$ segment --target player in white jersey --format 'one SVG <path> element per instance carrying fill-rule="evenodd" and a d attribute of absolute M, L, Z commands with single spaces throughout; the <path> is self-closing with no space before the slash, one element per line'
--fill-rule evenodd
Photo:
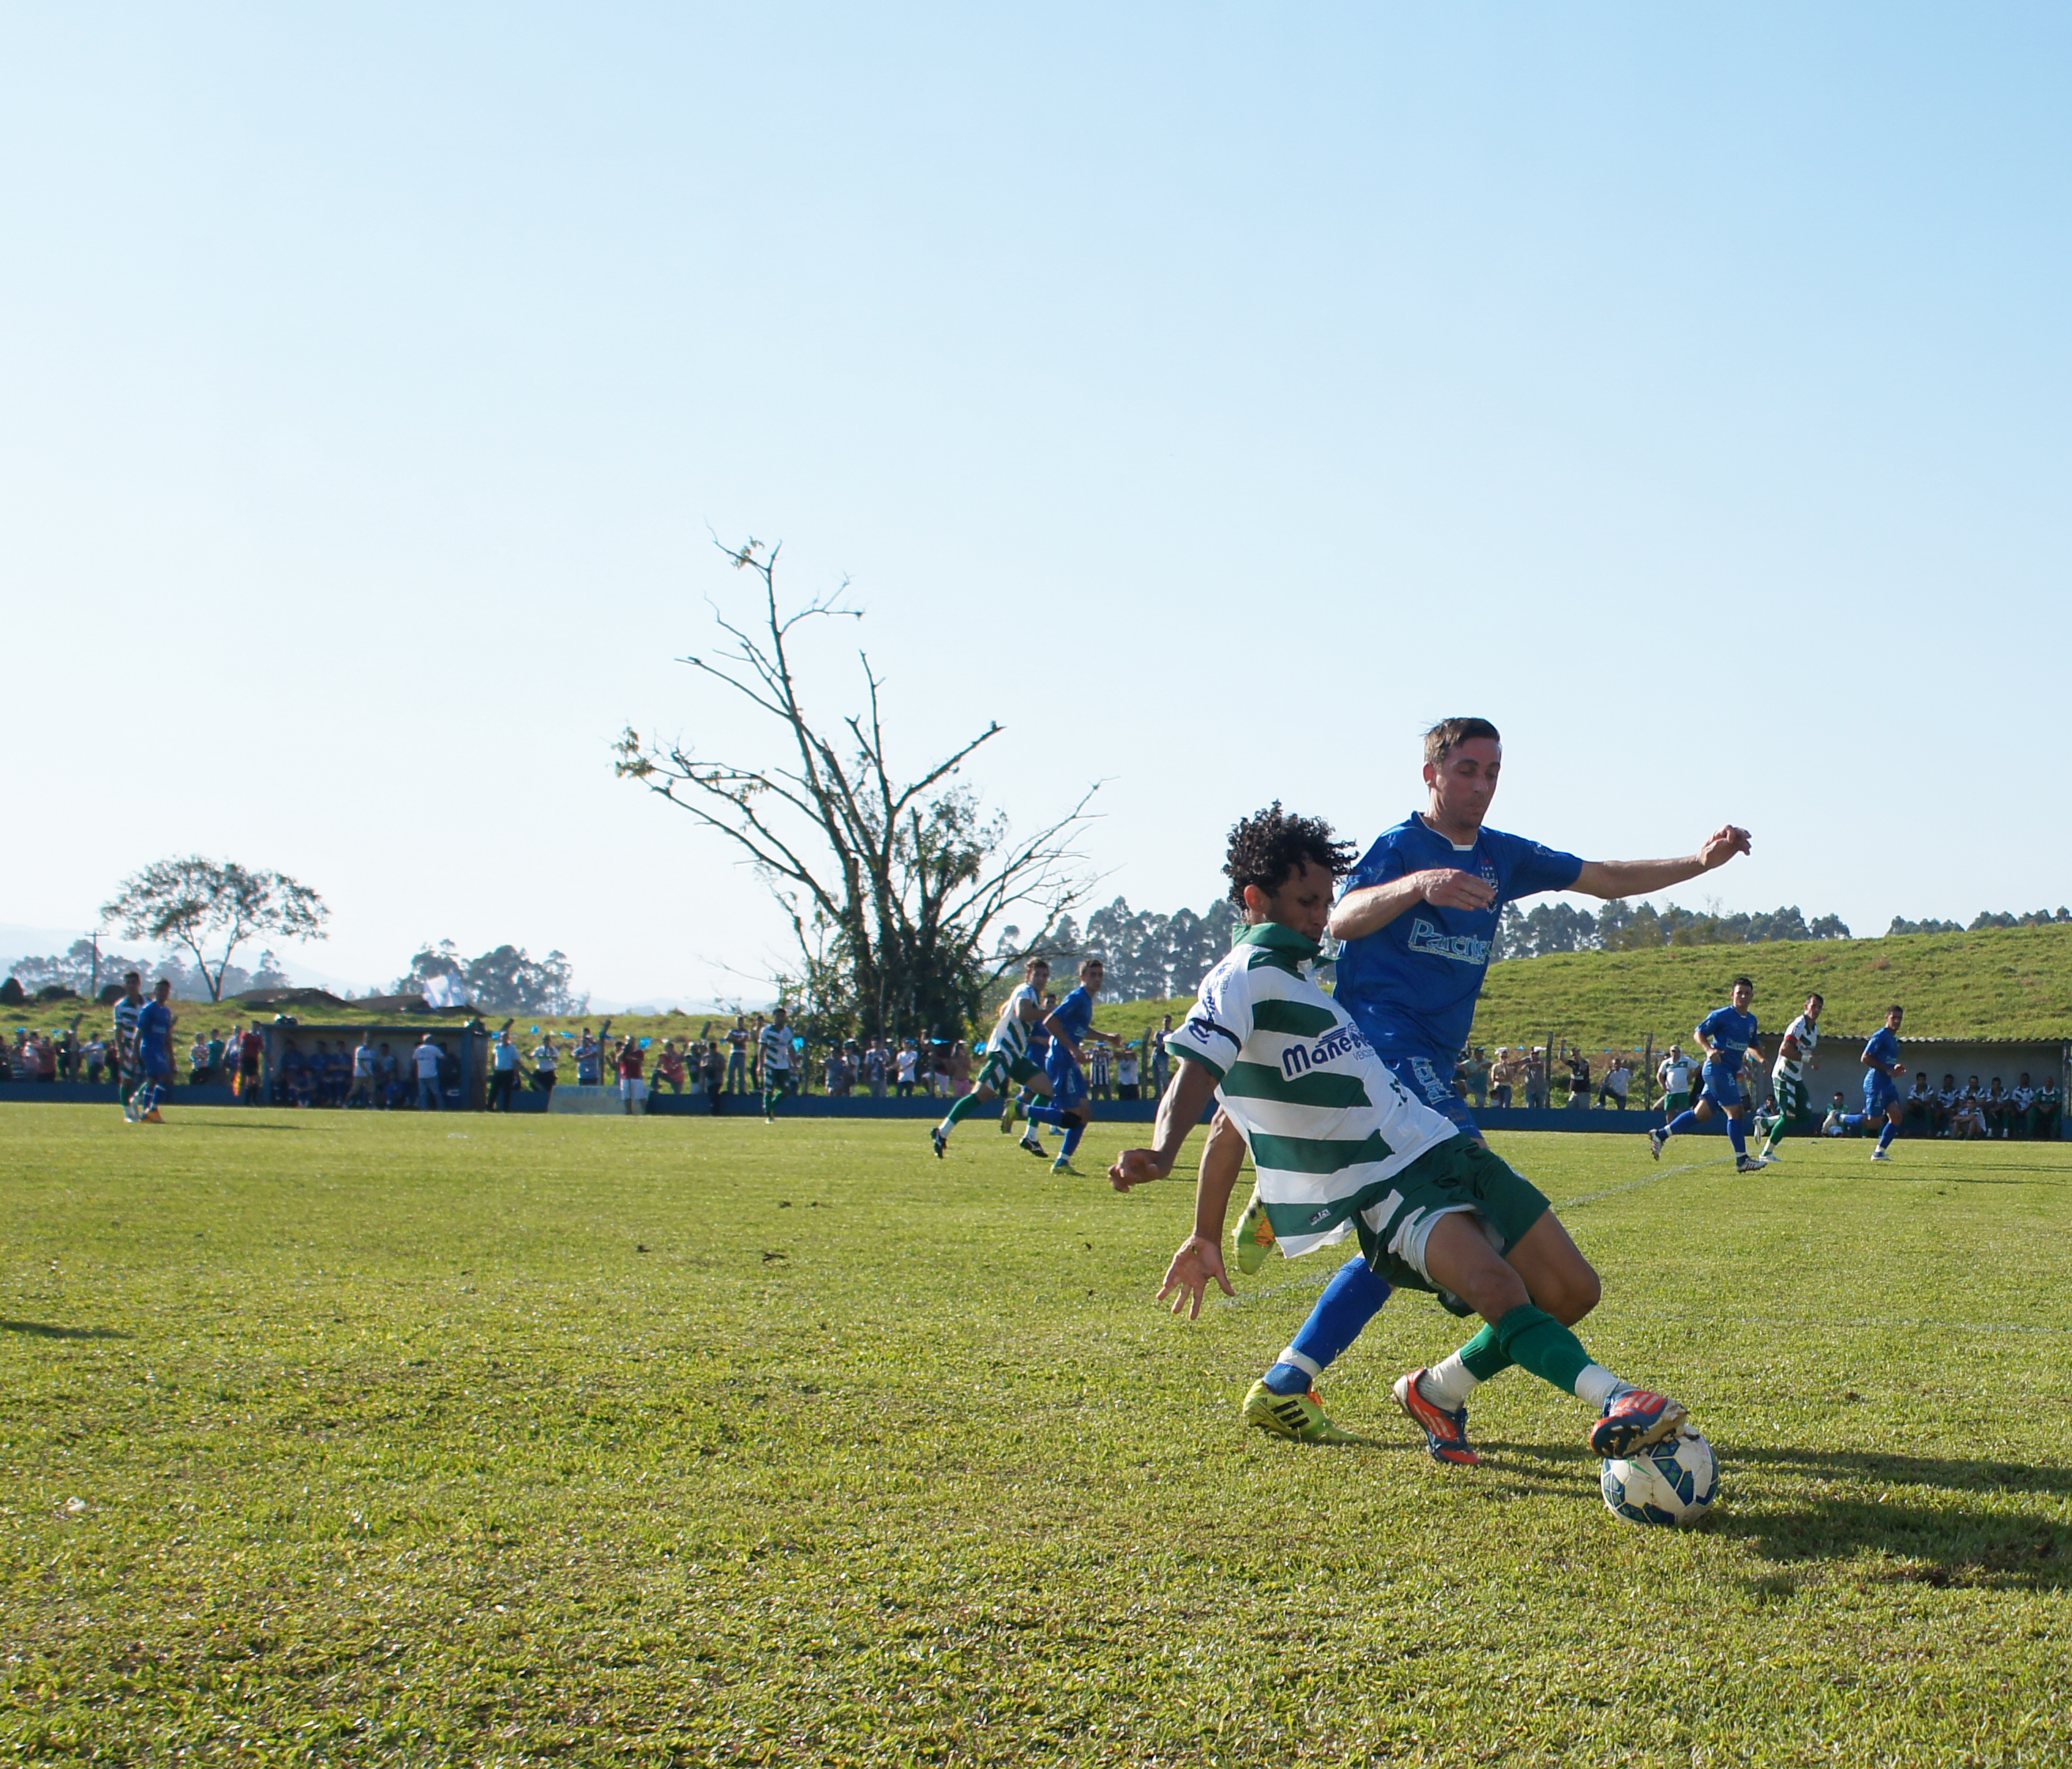
<path fill-rule="evenodd" d="M 788 1022 L 787 1009 L 781 1006 L 774 1008 L 771 1021 L 759 1033 L 758 1042 L 766 1122 L 774 1120 L 777 1109 L 793 1086 L 793 1031 Z"/>
<path fill-rule="evenodd" d="M 1232 829 L 1225 870 L 1248 924 L 1234 948 L 1204 979 L 1196 1005 L 1168 1047 L 1182 1061 L 1159 1106 L 1155 1147 L 1124 1150 L 1109 1172 L 1118 1191 L 1165 1176 L 1212 1099 L 1252 1150 L 1259 1195 L 1283 1255 L 1293 1257 L 1355 1236 L 1375 1270 L 1396 1284 L 1435 1293 L 1453 1313 L 1482 1314 L 1504 1356 L 1601 1410 L 1588 1439 L 1595 1454 L 1617 1457 L 1669 1435 L 1685 1411 L 1668 1397 L 1636 1388 L 1593 1360 L 1567 1325 L 1535 1303 L 1535 1297 L 1582 1287 L 1594 1302 L 1597 1281 L 1540 1192 L 1483 1145 L 1407 1092 L 1344 1010 L 1301 972 L 1318 955 L 1338 879 L 1353 858 L 1322 821 L 1285 815 L 1277 803 Z M 1227 1163 L 1204 1162 L 1193 1232 L 1176 1253 L 1158 1296 L 1197 1314 L 1209 1281 L 1231 1292 L 1220 1251 L 1233 1175 Z M 1275 1393 L 1259 1383 L 1245 1405 L 1273 1409 L 1286 1434 L 1310 1442 L 1347 1441 L 1325 1417 L 1315 1393 Z"/>
<path fill-rule="evenodd" d="M 1044 1080 L 1041 1089 L 1026 1082 L 1004 1103 L 999 1127 L 1004 1133 L 1024 1115 L 1027 1104 L 1036 1096 L 1049 1098 L 1048 1074 L 1043 1072 L 1048 1035 L 1042 1031 L 1042 1020 L 1053 1004 L 1045 1002 L 1052 968 L 1047 960 L 1038 957 L 1026 961 L 1024 983 L 1014 991 L 1007 1005 L 1015 1007 L 1030 1029 L 1028 1057 Z"/>
<path fill-rule="evenodd" d="M 1051 1085 L 1043 1069 L 1029 1056 L 1029 1033 L 1042 1018 L 1042 985 L 1048 981 L 1049 966 L 1044 960 L 1031 959 L 1025 967 L 1026 982 L 1006 999 L 986 1045 L 985 1061 L 976 1075 L 971 1092 L 956 1100 L 943 1121 L 930 1130 L 931 1146 L 939 1158 L 944 1155 L 952 1129 L 962 1120 L 1017 1084 L 1049 1098 Z M 999 1129 L 1008 1132 L 1013 1122 L 1012 1109 L 1004 1105 L 999 1117 Z"/>
<path fill-rule="evenodd" d="M 1780 1158 L 1779 1146 L 1793 1121 L 1807 1111 L 1810 1102 L 1805 1080 L 1805 1068 L 1819 1043 L 1818 1020 L 1824 1002 L 1818 993 L 1808 996 L 1802 1015 L 1792 1021 L 1783 1035 L 1772 1073 L 1774 1107 L 1777 1115 L 1761 1152 L 1762 1159 L 1772 1162 Z"/>

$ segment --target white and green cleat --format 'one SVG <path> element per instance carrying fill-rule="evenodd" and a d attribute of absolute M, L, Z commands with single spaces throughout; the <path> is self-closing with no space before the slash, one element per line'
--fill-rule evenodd
<path fill-rule="evenodd" d="M 1329 1419 L 1314 1389 L 1305 1394 L 1282 1395 L 1267 1389 L 1263 1378 L 1253 1384 L 1243 1404 L 1240 1415 L 1246 1424 L 1294 1442 L 1314 1445 L 1359 1445 L 1368 1441 L 1342 1430 Z"/>
<path fill-rule="evenodd" d="M 1235 1261 L 1240 1273 L 1249 1276 L 1256 1273 L 1262 1266 L 1276 1243 L 1276 1236 L 1262 1199 L 1256 1186 L 1233 1231 L 1232 1244 Z"/>

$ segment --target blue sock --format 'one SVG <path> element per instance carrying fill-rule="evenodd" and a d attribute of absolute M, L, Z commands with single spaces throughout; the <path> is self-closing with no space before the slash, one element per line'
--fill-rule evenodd
<path fill-rule="evenodd" d="M 1085 1126 L 1082 1125 L 1074 1125 L 1067 1130 L 1064 1138 L 1060 1158 L 1069 1159 L 1079 1146 Z"/>
<path fill-rule="evenodd" d="M 1881 1150 L 1887 1149 L 1896 1135 L 1896 1129 L 1888 1119 L 1880 1136 L 1877 1146 Z"/>
<path fill-rule="evenodd" d="M 1729 1117 L 1728 1121 L 1728 1132 L 1733 1148 L 1737 1158 L 1745 1158 L 1746 1154 L 1746 1142 L 1743 1120 L 1738 1117 Z"/>
<path fill-rule="evenodd" d="M 1064 1125 L 1062 1115 L 1057 1108 L 1049 1105 L 1032 1104 L 1026 1108 L 1026 1117 L 1033 1122 L 1048 1125 L 1061 1129 Z"/>
<path fill-rule="evenodd" d="M 1355 1256 L 1334 1276 L 1281 1361 L 1276 1362 L 1264 1379 L 1269 1391 L 1278 1393 L 1305 1393 L 1322 1371 L 1349 1347 L 1392 1294 L 1392 1287 L 1373 1271 L 1363 1257 Z M 1302 1359 L 1299 1364 L 1289 1360 L 1289 1355 Z"/>
<path fill-rule="evenodd" d="M 1667 1125 L 1667 1133 L 1671 1136 L 1688 1133 L 1700 1128 L 1701 1121 L 1697 1118 L 1695 1108 L 1685 1110 Z"/>
<path fill-rule="evenodd" d="M 1861 1129 L 1867 1121 L 1864 1114 L 1858 1113 L 1844 1114 L 1841 1121 L 1846 1128 Z"/>

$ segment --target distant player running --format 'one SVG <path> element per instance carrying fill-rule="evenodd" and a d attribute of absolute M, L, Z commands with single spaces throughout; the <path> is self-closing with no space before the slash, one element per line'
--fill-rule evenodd
<path fill-rule="evenodd" d="M 1041 1122 L 1064 1130 L 1063 1149 L 1051 1167 L 1054 1174 L 1077 1174 L 1070 1163 L 1091 1118 L 1091 1089 L 1085 1072 L 1082 1046 L 1088 1042 L 1117 1045 L 1120 1039 L 1092 1029 L 1094 1001 L 1104 980 L 1104 965 L 1099 958 L 1088 958 L 1080 966 L 1080 983 L 1042 1021 L 1051 1040 L 1046 1066 L 1051 1091 L 1049 1104 L 1027 1108 L 1031 1128 L 1020 1146 L 1038 1157 L 1044 1154 L 1034 1126 Z"/>
<path fill-rule="evenodd" d="M 1897 1081 L 1908 1072 L 1900 1059 L 1898 1038 L 1905 1010 L 1897 1003 L 1889 1007 L 1885 1025 L 1866 1043 L 1859 1059 L 1865 1070 L 1864 1082 L 1864 1109 L 1861 1114 L 1844 1114 L 1841 1124 L 1868 1134 L 1873 1125 L 1884 1121 L 1872 1158 L 1881 1162 L 1890 1160 L 1889 1148 L 1903 1121 L 1903 1105 Z"/>
<path fill-rule="evenodd" d="M 1791 1022 L 1783 1035 L 1771 1076 L 1775 1115 L 1762 1154 L 1766 1162 L 1780 1158 L 1779 1146 L 1792 1122 L 1807 1112 L 1810 1104 L 1803 1072 L 1819 1042 L 1818 1019 L 1823 1005 L 1823 997 L 1816 993 L 1807 998 L 1803 1014 Z"/>
<path fill-rule="evenodd" d="M 172 985 L 162 977 L 155 984 L 152 997 L 138 1012 L 136 1020 L 136 1050 L 141 1084 L 131 1101 L 134 1121 L 158 1124 L 165 1121 L 159 1109 L 161 1098 L 175 1080 L 173 1037 L 175 1018 L 167 1004 Z"/>
<path fill-rule="evenodd" d="M 1337 963 L 1335 994 L 1386 1067 L 1413 1096 L 1477 1140 L 1481 1131 L 1451 1081 L 1468 1037 L 1503 911 L 1508 903 L 1548 891 L 1570 891 L 1605 899 L 1646 895 L 1714 870 L 1750 849 L 1748 832 L 1730 825 L 1715 832 L 1696 854 L 1663 860 L 1592 862 L 1485 826 L 1503 764 L 1500 733 L 1486 719 L 1457 717 L 1433 726 L 1423 737 L 1424 808 L 1380 835 L 1347 876 L 1328 931 L 1343 943 Z M 1321 1438 L 1285 1430 L 1271 1397 L 1310 1392 L 1325 1367 L 1349 1347 L 1389 1296 L 1388 1286 L 1367 1261 L 1355 1257 L 1331 1280 L 1304 1325 L 1247 1404 L 1246 1419 L 1260 1429 L 1313 1442 Z M 1508 1364 L 1486 1332 L 1436 1367 L 1409 1372 L 1395 1386 L 1399 1404 L 1426 1432 L 1433 1458 L 1464 1466 L 1475 1462 L 1466 1438 L 1466 1396 Z M 1256 1269 L 1275 1229 L 1262 1212 L 1248 1206 L 1235 1232 L 1240 1269 Z M 1595 1301 L 1540 1296 L 1543 1306 L 1572 1324 Z M 1239 1159 L 1234 1140 L 1213 1139 L 1204 1159 Z"/>
<path fill-rule="evenodd" d="M 1700 1096 L 1696 1105 L 1648 1134 L 1651 1154 L 1658 1159 L 1670 1138 L 1697 1130 L 1717 1112 L 1725 1115 L 1738 1173 L 1762 1171 L 1763 1163 L 1748 1154 L 1745 1124 L 1747 1105 L 1740 1083 L 1741 1073 L 1756 1044 L 1759 1025 L 1751 1009 L 1755 986 L 1748 977 L 1734 978 L 1729 1006 L 1714 1010 L 1696 1029 L 1696 1039 L 1704 1051 Z"/>
<path fill-rule="evenodd" d="M 987 1044 L 986 1058 L 970 1092 L 956 1100 L 941 1123 L 930 1129 L 931 1143 L 938 1158 L 944 1156 L 951 1132 L 963 1119 L 1018 1084 L 1049 1098 L 1051 1083 L 1029 1054 L 1029 1031 L 1041 1017 L 1040 994 L 1034 984 L 1038 970 L 1047 978 L 1048 967 L 1042 960 L 1031 960 L 1025 968 L 1026 982 L 1005 1000 Z M 1003 1133 L 1012 1125 L 1012 1112 L 1004 1105 L 998 1121 Z"/>
<path fill-rule="evenodd" d="M 1667 1437 L 1684 1421 L 1684 1408 L 1665 1396 L 1637 1388 L 1593 1360 L 1573 1332 L 1534 1300 L 1549 1290 L 1597 1290 L 1597 1280 L 1537 1190 L 1476 1140 L 1407 1092 L 1342 1007 L 1301 973 L 1318 954 L 1336 879 L 1351 855 L 1322 821 L 1286 815 L 1277 803 L 1232 829 L 1225 869 L 1248 925 L 1233 949 L 1204 979 L 1196 1005 L 1168 1047 L 1182 1060 L 1158 1109 L 1155 1147 L 1124 1150 L 1109 1172 L 1117 1190 L 1165 1177 L 1212 1096 L 1252 1150 L 1264 1202 L 1283 1254 L 1293 1257 L 1357 1235 L 1364 1257 L 1395 1283 L 1434 1293 L 1452 1311 L 1481 1314 L 1503 1356 L 1599 1411 L 1587 1440 L 1596 1454 L 1618 1457 Z M 1196 1312 L 1211 1280 L 1232 1294 L 1219 1251 L 1231 1174 L 1205 1170 L 1197 1192 L 1194 1231 L 1178 1248 L 1158 1295 Z M 1323 1413 L 1314 1393 L 1282 1397 L 1288 1434 L 1300 1437 Z"/>

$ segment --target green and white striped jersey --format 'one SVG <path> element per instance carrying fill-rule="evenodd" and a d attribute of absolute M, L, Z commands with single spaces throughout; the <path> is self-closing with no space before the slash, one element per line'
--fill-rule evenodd
<path fill-rule="evenodd" d="M 986 1044 L 987 1055 L 1004 1052 L 1010 1061 L 1023 1057 L 1027 1051 L 1028 1027 L 1020 1014 L 1021 998 L 1019 994 L 1009 998 Z"/>
<path fill-rule="evenodd" d="M 1796 1039 L 1804 1059 L 1810 1059 L 1817 1046 L 1819 1036 L 1817 1026 L 1802 1015 L 1792 1021 L 1785 1035 L 1786 1040 Z M 1785 1057 L 1780 1043 L 1779 1055 L 1773 1070 L 1774 1076 L 1780 1076 L 1795 1080 L 1801 1079 L 1803 1073 L 1803 1063 L 1792 1061 Z"/>
<path fill-rule="evenodd" d="M 1318 946 L 1285 926 L 1264 923 L 1245 928 L 1230 953 L 1210 971 L 1185 1024 L 1170 1035 L 1169 1050 L 1207 1068 L 1218 1078 L 1218 1099 L 1250 1145 L 1260 1196 L 1283 1254 L 1295 1257 L 1346 1238 L 1359 1212 L 1379 1229 L 1402 1201 L 1388 1181 L 1419 1156 L 1457 1133 L 1447 1119 L 1412 1098 L 1388 1072 L 1349 1016 L 1299 969 L 1319 954 Z"/>

